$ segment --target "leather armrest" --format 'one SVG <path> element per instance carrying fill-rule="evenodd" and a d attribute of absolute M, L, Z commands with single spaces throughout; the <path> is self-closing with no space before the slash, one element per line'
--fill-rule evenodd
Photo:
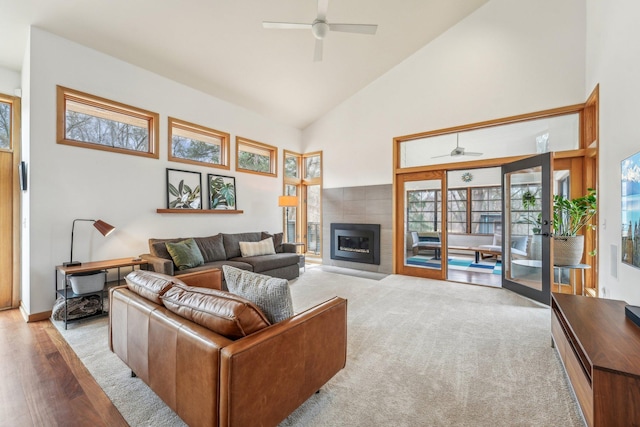
<path fill-rule="evenodd" d="M 264 425 L 277 425 L 319 389 L 340 370 L 345 366 L 347 345 L 347 300 L 336 297 L 310 309 L 225 346 L 221 352 L 220 389 L 220 425 L 253 425 L 258 418 Z"/>
<path fill-rule="evenodd" d="M 191 273 L 182 274 L 175 277 L 190 286 L 222 290 L 222 270 L 217 268 L 214 269 L 204 270 Z"/>
<path fill-rule="evenodd" d="M 174 265 L 173 261 L 163 258 L 154 256 L 150 254 L 141 254 L 140 257 L 148 262 L 151 270 L 156 272 L 173 276 L 174 274 Z"/>

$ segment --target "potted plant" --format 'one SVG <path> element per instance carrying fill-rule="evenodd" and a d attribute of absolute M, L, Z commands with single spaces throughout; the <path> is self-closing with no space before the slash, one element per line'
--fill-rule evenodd
<path fill-rule="evenodd" d="M 554 265 L 575 265 L 580 263 L 584 249 L 584 236 L 576 234 L 585 226 L 590 229 L 597 228 L 589 222 L 597 212 L 597 207 L 596 190 L 589 188 L 586 195 L 572 199 L 559 195 L 554 195 L 553 212 L 554 261 Z"/>

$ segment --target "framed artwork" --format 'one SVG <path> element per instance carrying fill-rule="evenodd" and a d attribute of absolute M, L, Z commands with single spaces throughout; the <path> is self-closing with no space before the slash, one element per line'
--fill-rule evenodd
<path fill-rule="evenodd" d="M 622 161 L 621 168 L 621 185 L 622 189 L 621 198 L 621 223 L 622 227 L 621 248 L 621 261 L 626 264 L 640 268 L 640 152 Z"/>
<path fill-rule="evenodd" d="M 201 176 L 201 172 L 195 172 L 172 169 L 167 168 L 167 209 L 202 209 Z"/>
<path fill-rule="evenodd" d="M 237 210 L 237 203 L 235 183 L 235 178 L 233 177 L 210 174 L 208 174 L 209 200 L 209 209 L 222 209 Z"/>

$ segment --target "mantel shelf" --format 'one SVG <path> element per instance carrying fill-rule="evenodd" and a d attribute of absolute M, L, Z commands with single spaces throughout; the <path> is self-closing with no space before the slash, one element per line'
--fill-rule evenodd
<path fill-rule="evenodd" d="M 245 212 L 242 210 L 234 210 L 212 209 L 157 209 L 157 213 L 167 213 L 190 214 L 241 214 Z"/>

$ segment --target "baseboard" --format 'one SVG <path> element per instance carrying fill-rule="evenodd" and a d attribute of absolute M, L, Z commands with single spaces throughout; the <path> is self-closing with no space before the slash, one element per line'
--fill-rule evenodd
<path fill-rule="evenodd" d="M 22 316 L 27 323 L 45 320 L 49 319 L 51 317 L 52 311 L 40 312 L 41 313 L 28 314 L 22 303 L 21 303 L 19 308 L 22 315 Z"/>

